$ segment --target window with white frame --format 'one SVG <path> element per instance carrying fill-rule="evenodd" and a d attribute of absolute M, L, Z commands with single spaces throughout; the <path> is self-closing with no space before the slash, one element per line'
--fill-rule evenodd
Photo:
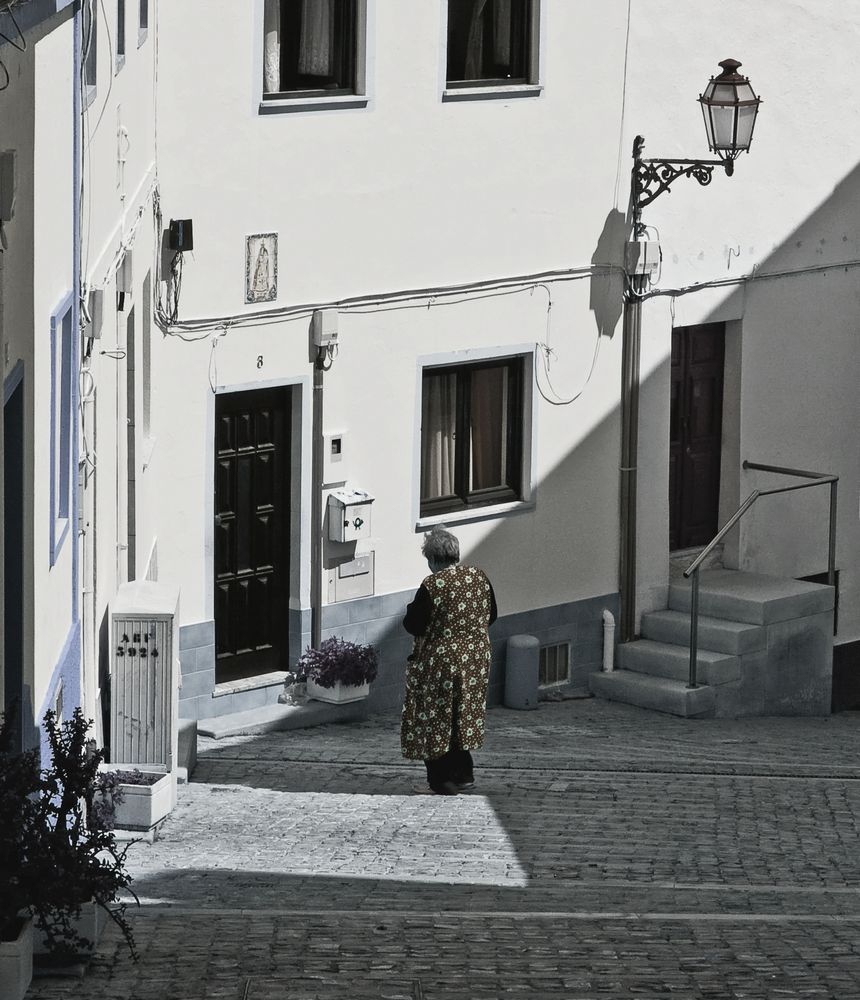
<path fill-rule="evenodd" d="M 148 33 L 149 19 L 149 0 L 139 0 L 138 35 L 138 46 L 142 45 L 146 38 Z"/>
<path fill-rule="evenodd" d="M 447 0 L 447 88 L 486 87 L 536 83 L 536 69 L 533 49 L 536 33 L 537 0 Z"/>
<path fill-rule="evenodd" d="M 55 563 L 68 530 L 71 511 L 72 467 L 72 302 L 70 296 L 51 320 L 51 419 L 50 442 L 51 466 L 51 513 L 50 534 L 51 566 Z"/>
<path fill-rule="evenodd" d="M 97 85 L 97 76 L 98 0 L 86 0 L 83 7 L 82 47 L 83 69 L 83 92 L 85 107 L 90 105 L 95 96 Z"/>
<path fill-rule="evenodd" d="M 125 62 L 126 50 L 126 0 L 117 0 L 116 15 L 116 69 L 119 70 Z"/>
<path fill-rule="evenodd" d="M 365 0 L 264 0 L 264 98 L 292 98 L 346 95 L 361 93 L 360 66 L 363 61 L 363 53 L 359 51 Z"/>
<path fill-rule="evenodd" d="M 523 356 L 425 368 L 422 373 L 420 513 L 423 517 L 516 501 L 523 499 L 524 377 L 525 364 Z"/>

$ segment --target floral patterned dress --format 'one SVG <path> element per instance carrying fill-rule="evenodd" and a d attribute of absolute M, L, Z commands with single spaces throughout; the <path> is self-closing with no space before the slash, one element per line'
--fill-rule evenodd
<path fill-rule="evenodd" d="M 456 565 L 426 577 L 421 586 L 431 595 L 432 607 L 426 631 L 416 644 L 414 659 L 407 667 L 405 699 L 401 725 L 402 754 L 409 759 L 436 759 L 452 749 L 473 750 L 482 746 L 484 736 L 486 699 L 491 657 L 488 629 L 494 604 L 491 585 L 482 570 L 473 567 Z"/>

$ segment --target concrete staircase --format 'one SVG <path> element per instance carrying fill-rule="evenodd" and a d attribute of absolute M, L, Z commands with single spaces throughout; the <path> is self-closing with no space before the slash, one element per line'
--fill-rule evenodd
<path fill-rule="evenodd" d="M 691 583 L 682 579 L 670 582 L 669 609 L 642 615 L 641 639 L 618 647 L 618 670 L 590 675 L 590 690 L 597 696 L 684 717 L 736 717 L 746 715 L 824 715 L 830 712 L 834 593 L 831 587 L 720 568 L 701 572 L 697 661 L 698 688 L 688 689 Z"/>

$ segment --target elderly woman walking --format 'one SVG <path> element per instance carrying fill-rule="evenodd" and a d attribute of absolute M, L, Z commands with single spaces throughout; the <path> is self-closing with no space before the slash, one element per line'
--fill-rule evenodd
<path fill-rule="evenodd" d="M 474 785 L 473 763 L 470 751 L 483 745 L 487 689 L 491 657 L 488 627 L 496 620 L 497 610 L 493 588 L 485 573 L 478 568 L 459 565 L 459 542 L 454 535 L 438 526 L 426 536 L 422 548 L 432 574 L 425 578 L 405 613 L 404 628 L 417 638 L 406 674 L 406 690 L 401 727 L 401 744 L 404 757 L 425 761 L 429 789 L 436 794 L 455 794 Z"/>

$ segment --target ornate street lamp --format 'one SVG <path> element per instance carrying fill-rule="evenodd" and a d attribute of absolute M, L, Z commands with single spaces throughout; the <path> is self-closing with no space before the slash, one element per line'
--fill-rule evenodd
<path fill-rule="evenodd" d="M 638 445 L 639 367 L 641 324 L 641 301 L 659 253 L 657 245 L 646 240 L 646 228 L 642 222 L 642 210 L 664 192 L 681 176 L 692 177 L 702 186 L 710 184 L 715 167 L 723 166 L 728 176 L 732 176 L 736 157 L 750 147 L 760 100 L 753 91 L 748 79 L 737 72 L 741 64 L 730 58 L 719 63 L 723 72 L 712 78 L 698 99 L 702 108 L 709 147 L 720 158 L 716 160 L 675 160 L 642 158 L 644 139 L 640 135 L 634 139 L 630 205 L 633 242 L 628 243 L 627 286 L 624 303 L 621 410 L 622 434 L 621 448 L 620 551 L 619 583 L 620 593 L 620 642 L 628 642 L 635 638 L 637 459 Z"/>
<path fill-rule="evenodd" d="M 761 99 L 754 93 L 748 79 L 737 72 L 741 63 L 730 58 L 718 63 L 724 70 L 717 78 L 712 77 L 699 101 L 702 107 L 709 147 L 714 152 L 724 161 L 727 175 L 731 176 L 734 168 L 734 161 L 741 152 L 750 150 L 755 123 Z"/>

